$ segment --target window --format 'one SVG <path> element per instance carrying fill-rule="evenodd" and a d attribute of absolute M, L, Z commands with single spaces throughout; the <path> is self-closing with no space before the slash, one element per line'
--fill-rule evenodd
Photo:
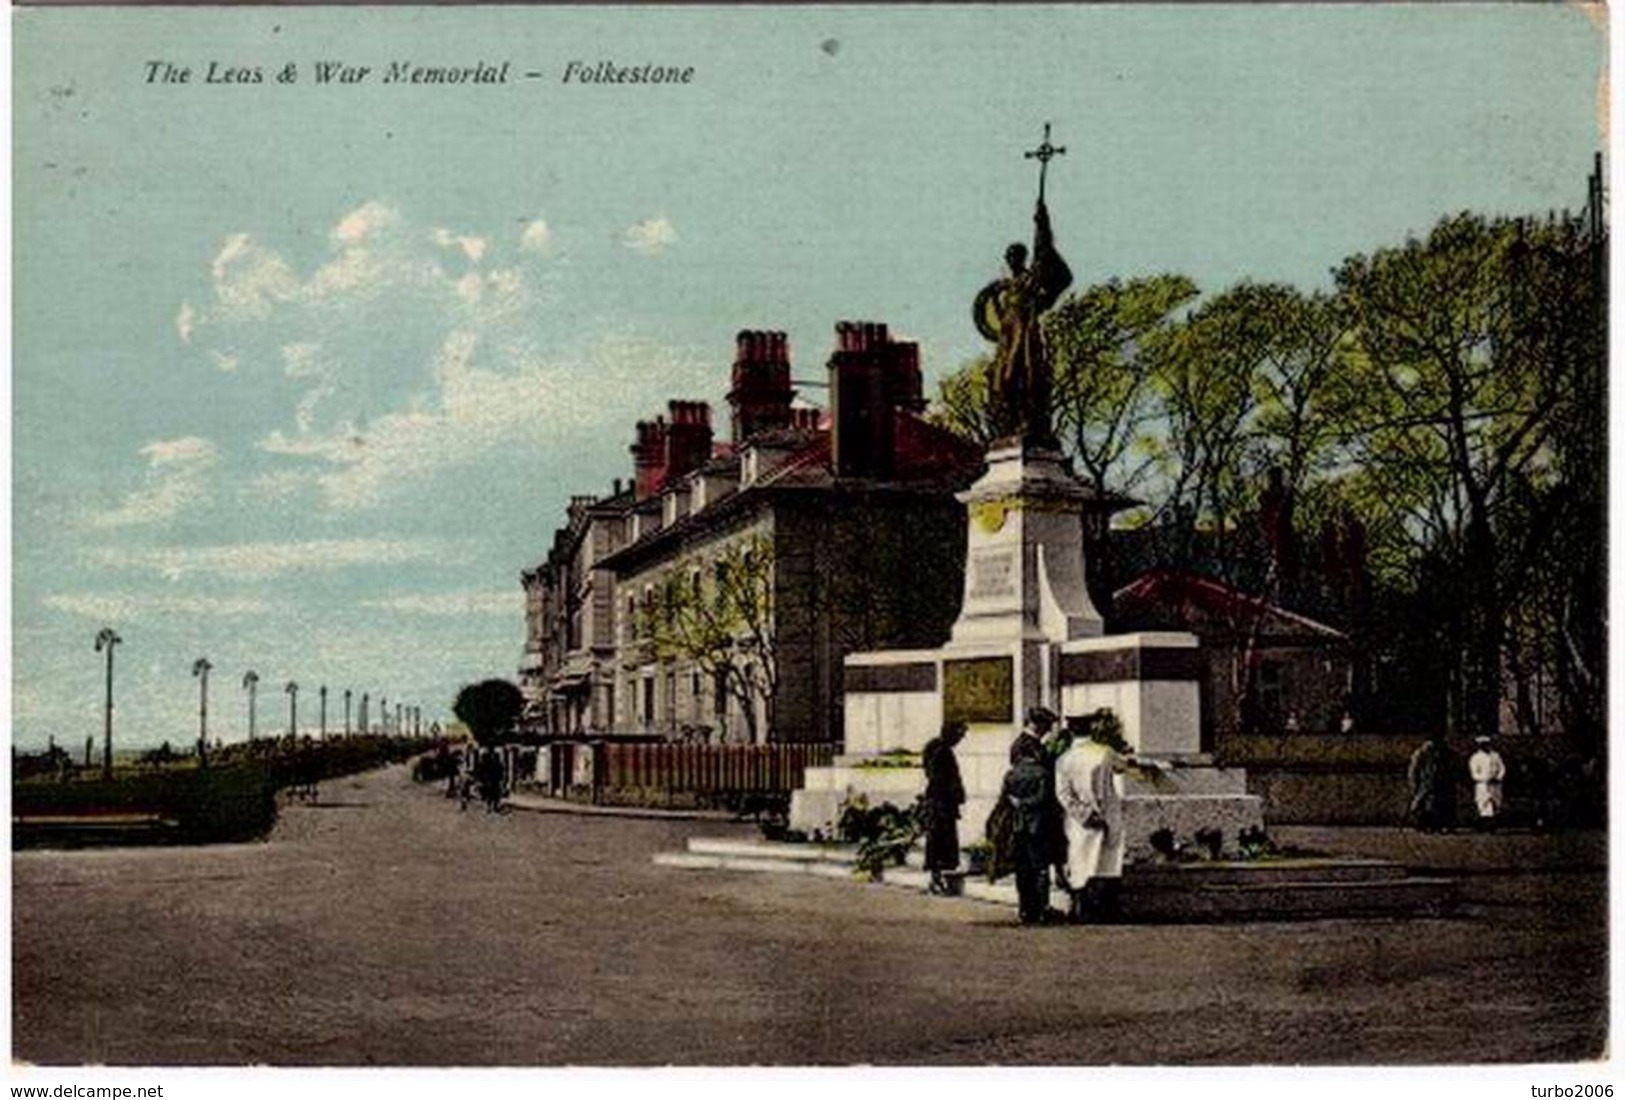
<path fill-rule="evenodd" d="M 652 728 L 654 723 L 655 685 L 653 677 L 649 676 L 643 679 L 643 706 L 642 723 L 645 728 Z"/>
<path fill-rule="evenodd" d="M 1278 726 L 1286 715 L 1284 703 L 1285 691 L 1285 678 L 1283 666 L 1279 661 L 1266 659 L 1261 664 L 1259 670 L 1259 693 L 1260 715 L 1263 721 L 1272 727 Z"/>

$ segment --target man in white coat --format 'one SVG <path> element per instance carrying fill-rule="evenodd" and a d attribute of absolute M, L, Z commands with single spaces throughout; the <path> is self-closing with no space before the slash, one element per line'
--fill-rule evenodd
<path fill-rule="evenodd" d="M 1057 758 L 1055 766 L 1055 792 L 1064 812 L 1064 829 L 1067 842 L 1067 881 L 1072 894 L 1073 917 L 1082 920 L 1097 919 L 1110 911 L 1122 873 L 1124 838 L 1119 772 L 1122 758 L 1103 738 L 1080 736 Z M 1105 734 L 1105 724 L 1097 716 L 1088 726 Z"/>
<path fill-rule="evenodd" d="M 1492 738 L 1480 734 L 1475 740 L 1476 750 L 1468 760 L 1469 773 L 1474 785 L 1479 827 L 1484 830 L 1493 827 L 1501 808 L 1503 797 L 1503 784 L 1506 772 L 1505 763 L 1500 755 L 1492 746 Z"/>

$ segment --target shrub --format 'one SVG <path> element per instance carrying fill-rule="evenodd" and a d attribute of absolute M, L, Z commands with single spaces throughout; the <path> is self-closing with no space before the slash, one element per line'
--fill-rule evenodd
<path fill-rule="evenodd" d="M 842 841 L 857 843 L 856 868 L 871 878 L 878 877 L 886 867 L 900 865 L 924 831 L 921 800 L 902 810 L 889 802 L 870 807 L 863 796 L 859 795 L 843 803 L 837 830 Z"/>

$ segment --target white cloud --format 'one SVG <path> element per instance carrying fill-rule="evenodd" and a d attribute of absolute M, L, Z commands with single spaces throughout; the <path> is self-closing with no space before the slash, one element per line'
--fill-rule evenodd
<path fill-rule="evenodd" d="M 521 251 L 536 252 L 541 253 L 547 250 L 552 240 L 552 231 L 548 224 L 545 220 L 539 218 L 528 222 L 520 236 L 519 247 Z"/>
<path fill-rule="evenodd" d="M 313 341 L 304 341 L 285 345 L 281 349 L 285 376 L 292 378 L 301 378 L 321 373 L 324 367 L 320 359 L 321 344 Z"/>
<path fill-rule="evenodd" d="M 470 262 L 478 264 L 488 247 L 487 238 L 459 235 L 445 228 L 436 228 L 431 235 L 431 239 L 442 248 L 459 247 Z"/>
<path fill-rule="evenodd" d="M 360 606 L 365 608 L 421 615 L 450 617 L 492 615 L 518 616 L 523 614 L 523 597 L 517 587 L 511 592 L 486 592 L 480 591 L 420 594 L 361 601 Z"/>
<path fill-rule="evenodd" d="M 298 271 L 243 232 L 224 240 L 213 263 L 214 300 L 194 312 L 192 342 L 224 369 L 262 380 L 273 371 L 283 392 L 293 382 L 281 423 L 268 423 L 253 446 L 280 461 L 233 488 L 239 501 L 293 503 L 306 491 L 318 493 L 329 510 L 346 511 L 376 506 L 423 488 L 422 479 L 499 455 L 555 453 L 560 443 L 599 430 L 607 412 L 620 407 L 628 424 L 637 416 L 636 393 L 687 393 L 715 383 L 714 371 L 700 358 L 649 342 L 609 336 L 587 351 L 562 356 L 543 338 L 554 326 L 547 277 L 520 265 L 485 270 L 462 262 L 491 256 L 487 236 L 413 225 L 390 205 L 374 199 L 343 215 L 327 236 L 332 251 L 313 267 Z M 670 222 L 661 216 L 628 230 L 626 245 L 653 255 L 677 239 Z M 553 234 L 539 217 L 523 224 L 520 251 L 539 252 L 549 247 Z"/>
<path fill-rule="evenodd" d="M 483 288 L 483 282 L 479 274 L 474 272 L 469 272 L 459 279 L 456 285 L 456 291 L 462 299 L 470 304 L 476 304 L 480 299 Z"/>
<path fill-rule="evenodd" d="M 241 491 L 242 499 L 252 503 L 273 503 L 293 500 L 315 483 L 315 474 L 308 470 L 278 470 L 255 476 Z"/>
<path fill-rule="evenodd" d="M 487 341 L 469 329 L 450 332 L 436 360 L 437 404 L 382 416 L 370 421 L 363 439 L 348 426 L 326 435 L 272 433 L 258 444 L 266 452 L 327 460 L 332 466 L 317 479 L 328 505 L 341 512 L 377 506 L 406 491 L 421 491 L 426 478 L 439 471 L 469 464 L 498 450 L 555 448 L 564 439 L 601 430 L 605 409 L 632 392 L 683 392 L 708 376 L 705 362 L 642 340 L 606 337 L 583 361 L 553 361 L 525 357 L 511 369 L 499 370 L 478 363 Z"/>
<path fill-rule="evenodd" d="M 278 254 L 255 243 L 248 233 L 237 233 L 227 238 L 213 261 L 212 268 L 216 314 L 230 318 L 262 319 L 269 317 L 275 305 L 293 300 L 300 294 L 300 281 L 292 269 Z M 195 316 L 192 322 L 194 329 L 198 320 Z"/>
<path fill-rule="evenodd" d="M 138 452 L 147 457 L 152 467 L 171 467 L 196 463 L 212 463 L 217 457 L 217 451 L 212 441 L 199 437 L 182 437 L 171 440 L 155 440 L 144 447 Z"/>
<path fill-rule="evenodd" d="M 455 561 L 466 557 L 466 550 L 439 540 L 360 538 L 343 540 L 314 540 L 299 542 L 257 542 L 209 546 L 171 547 L 104 547 L 89 551 L 90 562 L 102 568 L 152 572 L 174 581 L 192 575 L 216 576 L 237 580 L 264 580 L 289 573 L 328 572 L 343 568 L 366 565 L 390 565 L 421 561 Z"/>
<path fill-rule="evenodd" d="M 68 593 L 47 596 L 42 601 L 44 606 L 104 622 L 126 622 L 143 616 L 168 615 L 187 617 L 241 617 L 265 614 L 273 609 L 272 602 L 257 598 L 156 596 L 125 594 Z"/>
<path fill-rule="evenodd" d="M 330 239 L 336 247 L 360 244 L 384 228 L 395 224 L 399 219 L 399 214 L 393 207 L 379 200 L 370 200 L 341 219 L 331 232 Z"/>
<path fill-rule="evenodd" d="M 200 437 L 184 437 L 179 439 L 154 441 L 141 448 L 139 453 L 148 460 L 142 485 L 128 494 L 119 508 L 91 515 L 87 521 L 92 527 L 107 528 L 160 524 L 173 519 L 189 506 L 202 501 L 209 496 L 210 472 L 218 462 L 218 453 L 213 443 Z"/>
<path fill-rule="evenodd" d="M 189 302 L 183 302 L 176 316 L 175 325 L 177 333 L 183 343 L 190 343 L 196 320 L 196 312 Z"/>
<path fill-rule="evenodd" d="M 626 246 L 642 254 L 652 256 L 660 253 L 677 240 L 677 233 L 670 221 L 663 217 L 642 220 L 625 231 L 623 241 Z"/>

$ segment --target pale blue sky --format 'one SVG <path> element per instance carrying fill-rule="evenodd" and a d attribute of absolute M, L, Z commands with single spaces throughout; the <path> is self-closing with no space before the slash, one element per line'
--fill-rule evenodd
<path fill-rule="evenodd" d="M 301 719 L 314 723 L 316 686 L 380 693 L 442 714 L 460 682 L 515 671 L 523 636 L 518 571 L 543 556 L 566 497 L 628 474 L 632 423 L 680 395 L 720 401 L 736 329 L 786 328 L 800 377 L 820 378 L 837 319 L 878 319 L 921 341 L 929 380 L 981 350 L 967 305 L 1029 223 L 1034 171 L 1021 157 L 1047 118 L 1070 153 L 1052 169 L 1051 204 L 1059 241 L 1080 282 L 1177 269 L 1212 291 L 1244 276 L 1320 286 L 1343 255 L 1399 241 L 1455 209 L 1521 213 L 1580 203 L 1597 136 L 1603 36 L 1572 6 L 1272 7 L 615 10 L 457 9 L 20 10 L 14 14 L 14 706 L 17 741 L 80 743 L 99 728 L 101 667 L 91 640 L 104 623 L 121 631 L 116 739 L 130 745 L 196 735 L 195 657 L 215 662 L 210 729 L 231 740 L 244 736 L 243 669 L 262 675 L 261 728 L 285 726 L 284 680 L 302 685 Z M 509 61 L 548 77 L 496 87 L 314 86 L 313 60 L 381 66 L 395 59 L 443 65 Z M 693 64 L 688 87 L 561 87 L 565 62 Z M 262 66 L 261 86 L 146 85 L 147 60 Z M 287 61 L 300 65 L 299 84 L 273 82 Z"/>

